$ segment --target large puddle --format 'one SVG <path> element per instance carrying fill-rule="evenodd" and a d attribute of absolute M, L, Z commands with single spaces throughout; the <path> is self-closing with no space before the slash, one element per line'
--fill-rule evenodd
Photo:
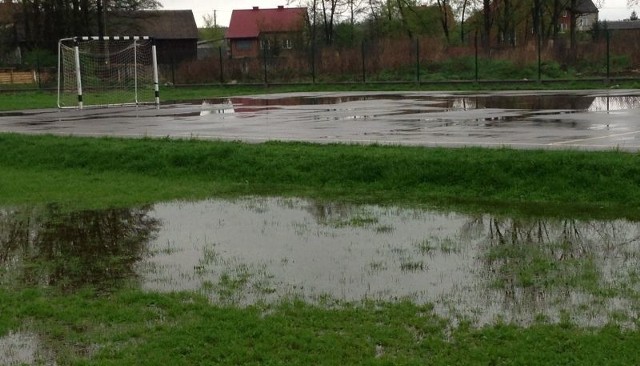
<path fill-rule="evenodd" d="M 325 96 L 291 96 L 266 98 L 256 97 L 244 97 L 218 98 L 195 102 L 203 104 L 201 115 L 214 114 L 248 114 L 258 112 L 298 106 L 328 106 L 361 102 L 389 100 L 406 103 L 406 109 L 393 111 L 394 113 L 409 114 L 419 112 L 435 112 L 464 111 L 482 109 L 521 110 L 536 114 L 586 111 L 591 112 L 614 111 L 640 108 L 640 96 L 634 95 L 605 95 L 601 96 L 573 94 L 528 94 L 506 95 L 499 94 L 491 95 L 484 94 L 470 95 L 421 95 L 407 94 L 384 94 Z"/>
<path fill-rule="evenodd" d="M 468 93 L 442 92 L 388 92 L 302 93 L 271 94 L 217 99 L 204 96 L 200 99 L 178 103 L 164 102 L 160 109 L 151 106 L 127 107 L 44 110 L 0 113 L 0 131 L 18 133 L 43 133 L 70 136 L 161 137 L 253 142 L 276 141 L 303 141 L 317 143 L 342 143 L 453 147 L 476 146 L 524 148 L 601 150 L 618 149 L 635 152 L 640 150 L 640 95 L 634 90 L 603 90 L 599 91 L 529 91 Z"/>
<path fill-rule="evenodd" d="M 543 144 L 547 141 L 553 142 L 572 141 L 596 137 L 601 138 L 602 134 L 594 131 L 609 131 L 624 137 L 616 140 L 613 146 L 628 145 L 637 129 L 636 119 L 629 120 L 630 111 L 640 109 L 640 95 L 555 94 L 537 93 L 499 94 L 383 94 L 349 95 L 273 96 L 239 97 L 198 101 L 199 107 L 186 113 L 185 117 L 198 115 L 200 123 L 224 126 L 239 135 L 247 134 L 253 128 L 253 124 L 266 119 L 253 134 L 272 136 L 277 139 L 297 139 L 290 131 L 301 127 L 311 138 L 331 140 L 337 137 L 349 140 L 418 141 L 422 140 L 443 143 L 441 137 L 446 137 L 457 143 L 467 144 L 469 136 L 480 139 L 485 143 L 503 144 L 507 141 L 525 139 L 517 144 Z M 232 129 L 239 125 L 243 126 L 239 132 Z"/>
<path fill-rule="evenodd" d="M 455 319 L 463 317 L 480 324 L 502 320 L 525 324 L 541 319 L 557 321 L 565 315 L 581 325 L 602 325 L 612 320 L 630 324 L 637 318 L 640 283 L 640 223 L 623 220 L 603 221 L 566 218 L 518 218 L 382 206 L 316 202 L 302 199 L 268 198 L 245 198 L 236 200 L 211 200 L 199 202 L 170 202 L 141 208 L 65 213 L 52 206 L 27 209 L 0 209 L 0 283 L 4 286 L 53 286 L 68 292 L 89 284 L 103 291 L 131 284 L 150 291 L 199 291 L 210 297 L 213 302 L 242 306 L 260 301 L 271 302 L 292 298 L 323 304 L 369 300 L 395 301 L 404 299 L 419 303 L 434 303 L 437 313 Z"/>

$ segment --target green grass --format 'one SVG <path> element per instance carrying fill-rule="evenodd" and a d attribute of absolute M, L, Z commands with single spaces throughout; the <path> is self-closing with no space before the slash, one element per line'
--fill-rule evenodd
<path fill-rule="evenodd" d="M 576 214 L 638 217 L 640 203 L 640 154 L 617 151 L 599 152 L 465 148 L 458 149 L 351 145 L 323 145 L 273 142 L 258 144 L 231 142 L 159 139 L 78 138 L 0 134 L 0 203 L 9 204 L 54 202 L 89 207 L 127 206 L 173 199 L 200 199 L 212 196 L 243 195 L 283 195 L 358 202 L 389 203 L 408 205 L 454 205 L 490 208 L 508 207 L 524 211 L 550 213 L 560 211 Z"/>
<path fill-rule="evenodd" d="M 332 310 L 293 301 L 272 306 L 258 305 L 242 309 L 214 306 L 201 296 L 183 293 L 161 295 L 136 291 L 124 291 L 104 297 L 89 290 L 70 295 L 54 295 L 38 290 L 26 290 L 15 293 L 0 292 L 0 335 L 13 328 L 38 334 L 45 349 L 51 350 L 59 364 L 124 365 L 253 365 L 450 365 L 454 364 L 477 365 L 556 365 L 637 364 L 640 360 L 636 347 L 640 339 L 640 333 L 609 326 L 599 329 L 579 329 L 566 322 L 555 325 L 537 323 L 527 328 L 503 324 L 473 329 L 464 323 L 451 329 L 448 322 L 434 315 L 430 306 L 420 306 L 409 303 L 347 305 Z"/>

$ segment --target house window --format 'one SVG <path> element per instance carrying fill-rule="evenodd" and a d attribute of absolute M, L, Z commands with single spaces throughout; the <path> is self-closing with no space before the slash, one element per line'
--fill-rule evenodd
<path fill-rule="evenodd" d="M 291 49 L 293 48 L 293 44 L 291 40 L 289 39 L 284 39 L 282 42 L 282 48 L 285 49 Z"/>
<path fill-rule="evenodd" d="M 584 17 L 580 17 L 577 22 L 578 24 L 577 26 L 579 30 L 584 30 L 588 29 L 590 25 L 589 23 L 589 19 L 588 19 Z"/>
<path fill-rule="evenodd" d="M 250 50 L 251 48 L 251 43 L 253 43 L 249 40 L 238 40 L 240 41 L 236 41 L 236 49 L 239 50 Z"/>
<path fill-rule="evenodd" d="M 270 40 L 266 39 L 265 39 L 260 42 L 260 48 L 263 49 L 267 49 L 267 50 L 271 48 Z"/>
<path fill-rule="evenodd" d="M 566 32 L 568 27 L 566 23 L 561 23 L 560 26 L 560 32 L 562 33 Z"/>

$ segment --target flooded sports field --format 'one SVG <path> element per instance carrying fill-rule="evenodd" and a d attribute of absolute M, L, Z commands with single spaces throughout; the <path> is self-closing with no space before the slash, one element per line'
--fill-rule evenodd
<path fill-rule="evenodd" d="M 213 303 L 243 306 L 260 302 L 272 303 L 285 299 L 297 299 L 330 306 L 344 302 L 357 303 L 368 300 L 403 301 L 434 305 L 436 312 L 451 319 L 467 319 L 478 325 L 506 321 L 526 325 L 538 320 L 557 322 L 564 316 L 581 325 L 600 326 L 612 321 L 630 325 L 637 319 L 640 284 L 640 223 L 624 220 L 607 221 L 556 217 L 513 217 L 479 213 L 472 214 L 426 209 L 324 202 L 303 199 L 246 197 L 241 199 L 159 203 L 145 207 L 96 211 L 62 212 L 54 206 L 18 209 L 5 207 L 0 212 L 0 280 L 3 287 L 43 286 L 72 291 L 88 286 L 107 291 L 130 285 L 149 291 L 196 291 L 207 295 Z"/>
<path fill-rule="evenodd" d="M 64 135 L 141 137 L 145 136 L 212 139 L 258 142 L 273 140 L 327 143 L 371 143 L 428 146 L 508 146 L 520 148 L 622 149 L 636 151 L 640 148 L 640 91 L 609 89 L 581 91 L 539 91 L 460 93 L 414 92 L 291 93 L 224 98 L 203 98 L 187 102 L 164 101 L 159 110 L 153 107 L 123 108 L 118 107 L 57 110 L 53 109 L 5 113 L 0 115 L 0 131 L 8 132 L 60 134 Z"/>
<path fill-rule="evenodd" d="M 467 324 L 478 326 L 506 323 L 524 326 L 545 323 L 597 328 L 613 325 L 636 330 L 640 309 L 640 222 L 621 218 L 608 220 L 583 217 L 514 216 L 480 211 L 468 212 L 433 208 L 317 201 L 313 199 L 245 196 L 234 199 L 213 198 L 201 201 L 169 201 L 139 207 L 74 211 L 54 205 L 0 207 L 0 288 L 19 293 L 25 289 L 50 289 L 54 293 L 71 294 L 90 289 L 107 302 L 111 293 L 132 288 L 155 293 L 192 292 L 204 295 L 212 304 L 237 308 L 299 300 L 331 309 L 373 302 L 409 302 L 429 306 L 452 325 Z M 428 93 L 416 92 L 296 93 L 224 98 L 208 98 L 178 103 L 166 102 L 160 107 L 117 107 L 70 110 L 54 109 L 0 113 L 0 132 L 73 136 L 157 137 L 243 141 L 247 142 L 280 141 L 458 147 L 471 146 L 547 149 L 621 150 L 640 151 L 640 93 L 635 90 L 603 90 L 599 91 L 541 92 Z M 58 328 L 41 332 L 28 321 L 0 336 L 0 364 L 55 364 Z M 67 340 L 78 354 L 92 356 L 100 345 L 79 342 Z M 84 324 L 69 326 L 82 334 Z"/>

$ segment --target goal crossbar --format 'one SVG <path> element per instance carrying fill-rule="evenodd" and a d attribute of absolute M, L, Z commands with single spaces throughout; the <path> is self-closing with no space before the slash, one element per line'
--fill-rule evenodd
<path fill-rule="evenodd" d="M 156 47 L 154 38 L 146 36 L 84 36 L 59 39 L 58 44 L 58 99 L 57 103 L 59 108 L 82 108 L 89 105 L 96 106 L 154 104 L 159 107 L 159 89 Z"/>

